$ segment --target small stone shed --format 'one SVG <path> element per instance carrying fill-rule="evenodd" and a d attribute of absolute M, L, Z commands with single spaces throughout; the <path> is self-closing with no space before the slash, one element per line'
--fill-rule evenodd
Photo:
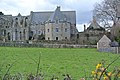
<path fill-rule="evenodd" d="M 115 41 L 112 42 L 105 34 L 97 43 L 97 50 L 101 52 L 109 52 L 116 53 L 120 53 L 120 49 L 119 44 Z"/>

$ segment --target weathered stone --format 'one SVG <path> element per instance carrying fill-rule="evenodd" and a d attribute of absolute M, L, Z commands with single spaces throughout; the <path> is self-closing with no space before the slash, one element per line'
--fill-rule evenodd
<path fill-rule="evenodd" d="M 113 47 L 109 44 L 111 44 L 111 40 L 105 35 L 98 41 L 97 46 L 98 51 L 103 52 L 109 52 L 116 53 L 120 53 L 120 49 L 119 51 L 120 47 L 117 46 Z"/>
<path fill-rule="evenodd" d="M 7 15 L 0 15 L 0 32 L 1 32 L 0 36 L 1 40 L 5 42 L 14 41 L 29 42 L 28 40 L 38 41 L 39 40 L 69 40 L 76 37 L 77 36 L 72 36 L 70 35 L 75 35 L 77 34 L 76 23 L 76 12 L 74 11 L 60 11 L 60 7 L 57 7 L 55 11 L 45 12 L 31 12 L 31 14 L 27 16 L 23 16 L 19 13 L 17 16 Z"/>

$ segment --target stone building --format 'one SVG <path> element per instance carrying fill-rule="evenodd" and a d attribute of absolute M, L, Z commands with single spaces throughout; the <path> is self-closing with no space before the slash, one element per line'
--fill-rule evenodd
<path fill-rule="evenodd" d="M 118 42 L 114 41 L 110 41 L 112 40 L 110 39 L 105 35 L 97 42 L 97 50 L 101 52 L 109 52 L 116 53 L 120 53 L 120 48 Z"/>
<path fill-rule="evenodd" d="M 11 38 L 11 34 L 9 32 L 11 29 L 13 21 L 12 20 L 12 15 L 4 15 L 1 11 L 0 14 L 1 12 L 0 17 L 0 41 L 5 41 L 5 39 L 10 40 Z"/>
<path fill-rule="evenodd" d="M 111 47 L 110 44 L 112 42 L 105 34 L 97 43 L 97 49 L 102 50 L 106 48 L 110 48 Z"/>
<path fill-rule="evenodd" d="M 65 39 L 70 40 L 76 39 L 76 36 L 78 32 L 76 28 L 76 12 L 74 11 L 61 11 L 59 6 L 58 6 L 55 11 L 39 12 L 35 12 L 31 11 L 30 15 L 26 16 L 22 16 L 20 13 L 16 16 L 0 14 L 0 40 L 3 41 L 18 41 L 35 40 L 67 40 Z"/>
<path fill-rule="evenodd" d="M 45 31 L 46 35 L 45 33 L 45 39 L 48 40 L 62 40 L 66 39 L 70 40 L 70 35 L 71 37 L 70 33 L 71 34 L 70 28 L 71 30 L 71 24 L 68 20 L 67 22 L 67 16 L 66 16 L 60 11 L 60 7 L 56 7 L 58 8 L 53 12 L 55 13 L 52 13 L 52 14 L 48 20 L 45 25 Z M 74 21 L 73 25 L 75 23 Z"/>
<path fill-rule="evenodd" d="M 78 43 L 83 44 L 97 44 L 97 43 L 101 37 L 105 34 L 105 29 L 102 27 L 97 23 L 95 18 L 93 16 L 93 19 L 88 28 L 86 30 L 86 26 L 84 24 L 84 32 L 80 32 L 78 36 L 79 36 L 78 41 Z"/>

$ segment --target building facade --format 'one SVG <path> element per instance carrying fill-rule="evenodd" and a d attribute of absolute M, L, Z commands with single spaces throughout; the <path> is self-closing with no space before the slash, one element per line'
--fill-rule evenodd
<path fill-rule="evenodd" d="M 70 40 L 75 39 L 78 32 L 76 28 L 76 12 L 74 11 L 61 11 L 59 6 L 58 6 L 55 11 L 41 12 L 35 12 L 31 11 L 30 15 L 26 16 L 22 16 L 20 13 L 16 16 L 0 14 L 0 40 L 3 41 L 18 41 L 35 40 L 67 40 L 65 39 Z"/>
<path fill-rule="evenodd" d="M 78 43 L 83 44 L 95 44 L 93 45 L 97 44 L 97 43 L 101 37 L 105 34 L 105 29 L 99 25 L 94 17 L 93 18 L 93 19 L 90 24 L 89 27 L 86 28 L 85 24 L 84 27 L 84 32 L 79 32 L 78 39 Z"/>

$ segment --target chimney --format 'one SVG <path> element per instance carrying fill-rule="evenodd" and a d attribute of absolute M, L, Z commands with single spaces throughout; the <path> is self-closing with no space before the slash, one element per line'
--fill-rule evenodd
<path fill-rule="evenodd" d="M 86 30 L 86 25 L 84 25 L 84 33 Z"/>
<path fill-rule="evenodd" d="M 57 10 L 61 11 L 60 10 L 60 6 L 57 6 Z"/>

